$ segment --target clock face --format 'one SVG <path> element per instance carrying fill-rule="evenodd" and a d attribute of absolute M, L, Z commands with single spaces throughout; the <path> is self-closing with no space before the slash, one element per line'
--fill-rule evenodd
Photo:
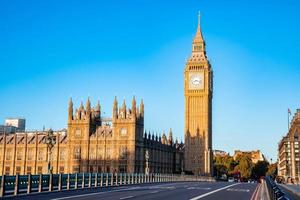
<path fill-rule="evenodd" d="M 189 76 L 189 89 L 204 89 L 204 73 L 199 73 L 199 72 L 197 73 L 190 73 Z"/>

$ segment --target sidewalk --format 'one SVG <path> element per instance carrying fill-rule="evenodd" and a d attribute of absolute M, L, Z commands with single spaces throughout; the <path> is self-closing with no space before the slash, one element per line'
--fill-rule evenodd
<path fill-rule="evenodd" d="M 296 185 L 288 184 L 278 184 L 283 187 L 287 190 L 300 197 L 300 186 Z"/>

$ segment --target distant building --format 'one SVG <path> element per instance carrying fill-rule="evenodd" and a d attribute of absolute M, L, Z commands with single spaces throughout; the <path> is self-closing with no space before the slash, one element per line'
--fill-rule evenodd
<path fill-rule="evenodd" d="M 290 124 L 290 128 L 289 131 L 286 136 L 282 138 L 278 145 L 278 175 L 283 177 L 287 183 L 288 182 L 300 183 L 300 165 L 299 144 L 300 140 L 299 136 L 300 130 L 300 109 L 297 109 L 297 110 Z"/>
<path fill-rule="evenodd" d="M 248 155 L 250 156 L 253 163 L 257 163 L 259 161 L 266 161 L 265 157 L 264 156 L 261 152 L 260 150 L 252 151 L 245 151 L 235 150 L 233 157 L 235 161 L 236 159 L 239 155 Z"/>
<path fill-rule="evenodd" d="M 0 125 L 0 135 L 5 134 L 11 134 L 16 133 L 17 129 L 17 127 L 13 126 Z"/>
<path fill-rule="evenodd" d="M 288 136 L 284 136 L 280 141 L 278 145 L 278 176 L 279 176 L 283 177 L 286 182 L 290 176 L 291 160 L 291 149 L 290 140 Z"/>
<path fill-rule="evenodd" d="M 222 157 L 227 156 L 230 154 L 222 150 L 215 150 L 214 149 L 213 154 L 216 158 L 217 156 Z"/>
<path fill-rule="evenodd" d="M 5 126 L 12 126 L 17 128 L 17 131 L 21 131 L 21 132 L 25 131 L 26 120 L 23 118 L 8 118 L 6 119 L 5 120 Z"/>

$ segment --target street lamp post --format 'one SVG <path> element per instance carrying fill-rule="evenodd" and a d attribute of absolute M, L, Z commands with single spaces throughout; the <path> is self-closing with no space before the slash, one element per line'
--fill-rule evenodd
<path fill-rule="evenodd" d="M 51 174 L 52 174 L 53 170 L 53 167 L 51 166 L 52 156 L 52 150 L 55 144 L 56 143 L 54 133 L 53 135 L 53 131 L 51 128 L 48 132 L 47 130 L 46 141 L 46 142 L 48 150 L 48 173 Z"/>

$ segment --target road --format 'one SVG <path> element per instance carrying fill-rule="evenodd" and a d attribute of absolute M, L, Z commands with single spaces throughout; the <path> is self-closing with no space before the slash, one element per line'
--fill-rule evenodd
<path fill-rule="evenodd" d="M 255 183 L 239 183 L 217 182 L 177 182 L 173 183 L 166 183 L 144 184 L 125 186 L 106 188 L 101 188 L 56 192 L 49 193 L 49 192 L 26 196 L 20 196 L 13 199 L 48 200 L 66 200 L 70 199 L 81 200 L 81 199 L 88 200 L 96 199 L 115 200 L 123 200 L 127 199 L 131 200 L 144 199 L 159 199 L 166 200 L 170 199 L 175 200 L 224 200 L 228 199 L 233 200 L 248 200 L 253 199 L 252 197 L 257 186 Z"/>

